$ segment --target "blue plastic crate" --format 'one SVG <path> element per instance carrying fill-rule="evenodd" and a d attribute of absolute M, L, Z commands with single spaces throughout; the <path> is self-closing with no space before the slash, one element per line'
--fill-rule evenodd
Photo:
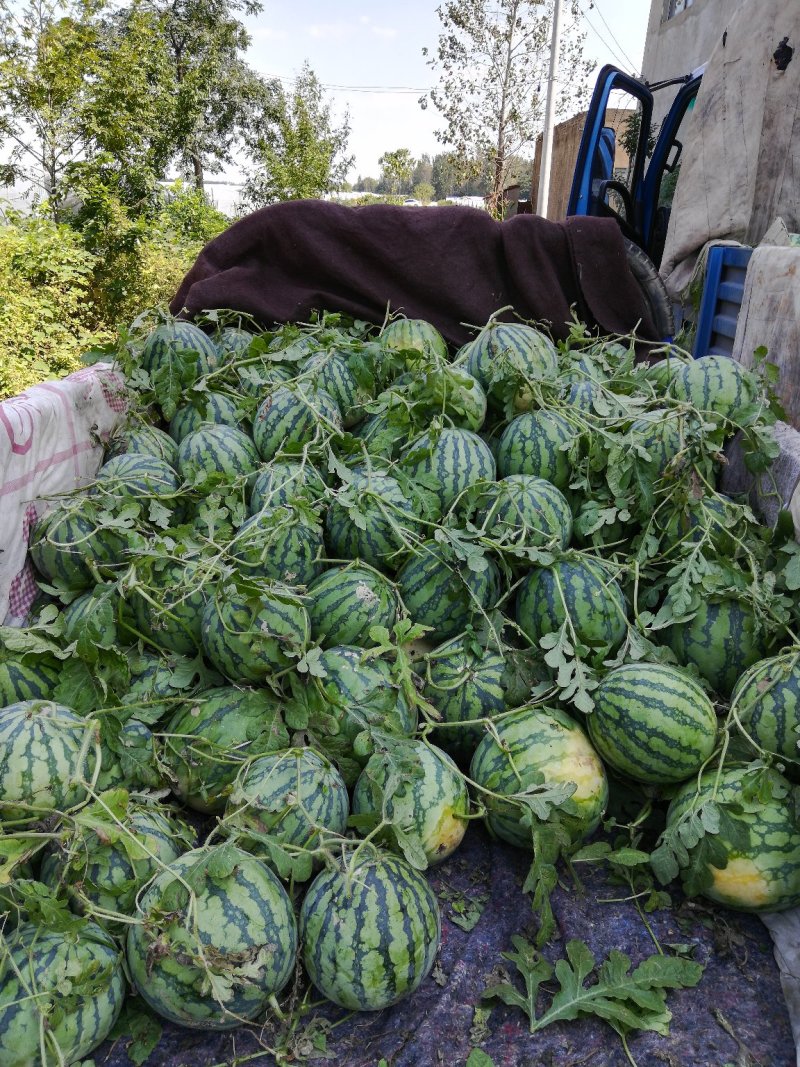
<path fill-rule="evenodd" d="M 747 268 L 753 249 L 749 247 L 720 246 L 712 248 L 708 255 L 706 275 L 693 353 L 695 358 L 710 354 L 730 356 L 732 353 L 738 317 L 741 309 Z"/>

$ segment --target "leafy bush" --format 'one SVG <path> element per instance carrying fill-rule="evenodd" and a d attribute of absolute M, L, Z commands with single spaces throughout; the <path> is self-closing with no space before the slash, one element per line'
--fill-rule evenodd
<path fill-rule="evenodd" d="M 0 388 L 0 397 L 12 396 L 47 377 L 60 376 L 78 368 L 81 351 L 110 337 L 110 330 L 97 322 L 89 295 L 96 258 L 83 247 L 80 236 L 71 227 L 38 217 L 24 218 L 10 213 L 0 224 Z"/>

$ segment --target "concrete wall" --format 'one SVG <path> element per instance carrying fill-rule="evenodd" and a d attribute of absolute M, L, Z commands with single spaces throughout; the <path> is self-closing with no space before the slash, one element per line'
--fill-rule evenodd
<path fill-rule="evenodd" d="M 722 36 L 729 18 L 741 4 L 742 0 L 692 0 L 691 5 L 668 19 L 668 13 L 676 7 L 675 0 L 652 0 L 643 63 L 643 77 L 650 83 L 686 74 L 707 62 L 713 49 Z M 655 94 L 654 121 L 660 122 L 668 110 L 677 89 L 667 88 Z"/>
<path fill-rule="evenodd" d="M 548 211 L 546 217 L 553 221 L 565 219 L 580 142 L 587 114 L 583 112 L 556 126 L 554 131 L 553 150 Z M 538 193 L 542 143 L 542 135 L 537 140 L 532 178 L 531 201 L 535 214 Z M 627 109 L 608 109 L 606 124 L 612 126 L 619 133 L 627 119 L 634 111 Z M 626 170 L 629 163 L 628 156 L 617 143 L 615 170 Z"/>

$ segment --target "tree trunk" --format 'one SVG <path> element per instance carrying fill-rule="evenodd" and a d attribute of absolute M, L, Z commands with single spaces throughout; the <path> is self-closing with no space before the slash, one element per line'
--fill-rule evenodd
<path fill-rule="evenodd" d="M 194 180 L 195 188 L 200 192 L 204 192 L 204 174 L 202 162 L 199 156 L 192 152 L 191 160 L 194 174 Z"/>

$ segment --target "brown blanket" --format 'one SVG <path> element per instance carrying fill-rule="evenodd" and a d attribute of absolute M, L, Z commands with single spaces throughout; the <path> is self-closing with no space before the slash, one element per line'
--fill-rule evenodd
<path fill-rule="evenodd" d="M 579 318 L 606 333 L 628 333 L 638 325 L 640 337 L 657 341 L 641 290 L 629 270 L 620 230 L 612 219 L 573 218 L 555 224 L 537 216 L 520 215 L 499 224 L 480 210 L 462 207 L 417 208 L 382 205 L 351 207 L 315 200 L 286 202 L 267 207 L 237 222 L 203 249 L 171 304 L 172 313 L 193 315 L 203 310 L 229 308 L 250 313 L 265 326 L 276 322 L 307 321 L 314 310 L 340 311 L 374 323 L 382 323 L 387 309 L 432 322 L 451 344 L 462 345 L 497 310 L 509 304 L 524 318 L 547 324 L 556 338 L 565 338 L 573 305 Z"/>

